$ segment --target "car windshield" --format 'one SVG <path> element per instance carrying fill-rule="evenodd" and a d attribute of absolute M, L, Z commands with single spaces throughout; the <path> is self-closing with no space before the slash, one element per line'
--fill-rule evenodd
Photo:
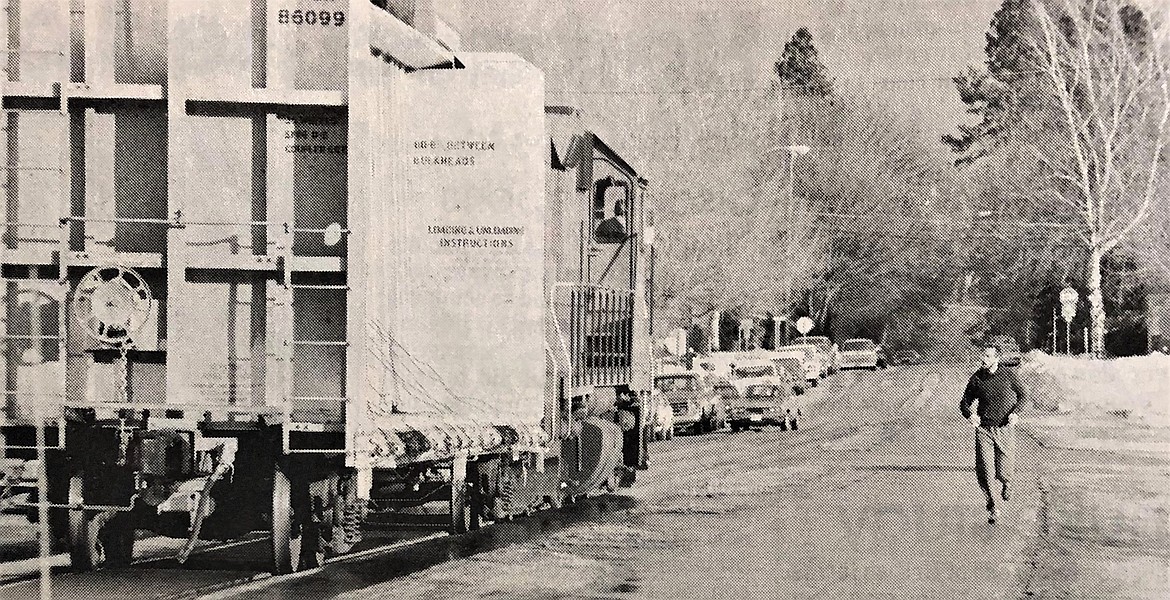
<path fill-rule="evenodd" d="M 696 391 L 698 386 L 696 379 L 690 376 L 682 376 L 680 377 L 665 377 L 657 379 L 655 384 L 658 390 L 663 392 L 678 391 Z"/>
<path fill-rule="evenodd" d="M 842 347 L 842 351 L 871 351 L 875 349 L 875 344 L 869 340 L 851 340 L 845 342 Z"/>
<path fill-rule="evenodd" d="M 721 385 L 715 386 L 715 391 L 722 397 L 726 399 L 739 397 L 739 391 L 732 385 L 723 384 Z"/>
<path fill-rule="evenodd" d="M 768 385 L 754 385 L 749 387 L 746 392 L 746 396 L 757 397 L 771 397 L 776 395 L 776 390 L 774 386 Z"/>
<path fill-rule="evenodd" d="M 831 346 L 831 342 L 828 337 L 818 336 L 812 336 L 808 337 L 802 337 L 794 339 L 794 343 L 799 344 L 809 344 L 824 348 L 827 348 Z"/>
<path fill-rule="evenodd" d="M 770 366 L 761 365 L 755 366 L 737 367 L 734 371 L 736 378 L 746 378 L 763 377 L 773 375 L 772 369 Z"/>
<path fill-rule="evenodd" d="M 794 357 L 789 357 L 785 358 L 781 358 L 776 360 L 785 367 L 791 370 L 798 371 L 803 368 L 800 360 Z"/>

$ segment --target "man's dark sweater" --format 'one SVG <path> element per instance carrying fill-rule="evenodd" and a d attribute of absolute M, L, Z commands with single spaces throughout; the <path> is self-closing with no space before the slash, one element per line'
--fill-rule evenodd
<path fill-rule="evenodd" d="M 971 376 L 964 393 L 960 408 L 965 419 L 972 416 L 972 404 L 978 399 L 977 412 L 984 426 L 1007 426 L 1007 416 L 1021 409 L 1025 401 L 1025 393 L 1016 373 L 1000 364 L 994 374 L 986 368 L 981 368 Z"/>

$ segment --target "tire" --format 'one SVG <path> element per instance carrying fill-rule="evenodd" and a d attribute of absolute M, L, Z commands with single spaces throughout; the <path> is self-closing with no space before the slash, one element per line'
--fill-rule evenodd
<path fill-rule="evenodd" d="M 276 464 L 273 469 L 271 520 L 270 524 L 272 569 L 274 574 L 288 574 L 319 566 L 323 563 L 324 550 L 315 527 L 308 523 L 308 487 L 300 482 L 291 480 L 282 467 Z"/>
<path fill-rule="evenodd" d="M 790 428 L 794 431 L 798 430 L 799 426 L 799 419 L 797 418 L 792 418 L 790 424 Z"/>
<path fill-rule="evenodd" d="M 811 387 L 818 387 L 819 380 L 818 379 L 815 379 L 811 380 Z"/>
<path fill-rule="evenodd" d="M 124 566 L 131 563 L 135 538 L 132 518 L 129 512 L 101 511 L 80 509 L 68 511 L 68 537 L 72 571 L 83 572 L 98 569 L 108 566 Z M 78 473 L 69 479 L 68 496 L 69 504 L 82 504 L 84 500 L 84 474 Z"/>

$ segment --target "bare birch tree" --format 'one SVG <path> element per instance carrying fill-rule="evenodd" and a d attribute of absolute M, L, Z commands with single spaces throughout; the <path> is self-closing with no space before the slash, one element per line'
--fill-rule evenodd
<path fill-rule="evenodd" d="M 1101 263 L 1104 256 L 1132 234 L 1155 211 L 1167 211 L 1167 199 L 1157 194 L 1167 144 L 1170 113 L 1170 84 L 1163 64 L 1161 43 L 1153 37 L 1153 25 L 1134 6 L 1115 0 L 1032 0 L 1036 28 L 1032 41 L 1037 52 L 1040 96 L 1052 106 L 1050 134 L 1032 146 L 1040 162 L 1048 168 L 1050 176 L 1045 192 L 1072 211 L 1082 223 L 1081 238 L 1088 250 L 1087 281 L 1091 314 L 1093 348 L 1099 351 L 1104 347 L 1105 315 L 1101 286 Z"/>

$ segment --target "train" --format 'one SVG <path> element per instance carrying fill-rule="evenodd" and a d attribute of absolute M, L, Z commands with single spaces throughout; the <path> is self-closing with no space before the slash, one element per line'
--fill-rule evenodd
<path fill-rule="evenodd" d="M 547 106 L 541 69 L 512 54 L 462 51 L 441 3 L 429 1 L 11 0 L 6 77 L 2 84 L 6 215 L 1 246 L 5 391 L 0 421 L 0 508 L 44 524 L 54 551 L 68 551 L 74 571 L 130 564 L 142 531 L 186 540 L 177 557 L 182 562 L 203 542 L 269 532 L 271 572 L 294 573 L 353 550 L 370 517 L 389 518 L 438 503 L 448 528 L 457 533 L 632 483 L 646 463 L 651 413 L 655 222 L 649 183 L 612 138 L 577 107 Z"/>

